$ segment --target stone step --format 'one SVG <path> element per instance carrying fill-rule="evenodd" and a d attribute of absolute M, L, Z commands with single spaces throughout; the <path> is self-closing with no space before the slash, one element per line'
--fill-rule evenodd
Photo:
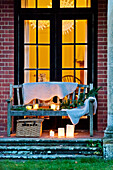
<path fill-rule="evenodd" d="M 98 147 L 83 147 L 77 146 L 79 147 L 75 146 L 71 147 L 65 146 L 66 147 L 62 146 L 58 146 L 52 147 L 54 146 L 48 147 L 43 146 L 39 147 L 35 146 L 36 147 L 32 146 L 27 147 L 29 146 L 13 147 L 15 146 L 6 147 L 0 146 L 0 153 L 3 154 L 13 154 L 11 153 L 16 154 L 34 154 L 32 155 L 37 154 L 63 154 L 61 153 L 66 154 L 77 154 L 77 153 L 79 154 L 92 155 L 97 153 L 98 151 L 98 154 L 101 153 L 101 149 Z"/>
<path fill-rule="evenodd" d="M 62 139 L 48 138 L 50 139 L 38 138 L 4 138 L 0 139 L 0 159 L 44 159 L 66 158 L 75 158 L 78 156 L 82 157 L 89 156 L 96 156 L 101 157 L 102 153 L 102 147 L 101 149 L 102 143 L 102 139 Z M 98 144 L 99 142 L 99 146 L 94 144 Z"/>
<path fill-rule="evenodd" d="M 21 147 L 15 146 L 0 146 L 0 151 L 3 150 L 95 150 L 93 151 L 101 149 L 98 147 L 88 147 L 74 146 L 64 146 L 66 147 L 62 146 L 54 146 L 56 147 L 52 146 L 48 147 L 49 146 L 19 146 Z"/>
<path fill-rule="evenodd" d="M 100 158 L 98 159 L 102 158 L 102 156 L 94 155 L 86 155 L 88 156 L 84 155 L 79 155 L 75 154 L 77 155 L 70 154 L 66 154 L 65 155 L 63 154 L 62 154 L 58 155 L 60 154 L 48 155 L 28 155 L 30 154 L 26 155 L 17 155 L 11 154 L 13 155 L 8 155 L 0 154 L 0 159 L 37 159 L 35 160 L 40 159 L 69 159 L 84 158 Z"/>
<path fill-rule="evenodd" d="M 5 139 L 0 139 L 0 145 L 3 146 L 57 146 L 61 145 L 66 146 L 88 146 L 86 145 L 92 142 L 93 143 L 98 142 L 102 143 L 102 139 L 45 139 L 29 138 L 12 138 L 14 139 L 8 138 L 3 138 Z"/>

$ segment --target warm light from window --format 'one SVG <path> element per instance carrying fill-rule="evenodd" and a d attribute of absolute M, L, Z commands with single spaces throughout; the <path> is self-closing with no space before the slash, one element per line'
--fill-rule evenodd
<path fill-rule="evenodd" d="M 36 8 L 36 0 L 21 0 L 21 8 Z"/>
<path fill-rule="evenodd" d="M 76 0 L 76 7 L 79 8 L 87 8 L 91 7 L 91 0 Z"/>
<path fill-rule="evenodd" d="M 21 8 L 36 8 L 36 0 L 21 0 Z M 37 8 L 52 8 L 52 0 L 37 0 Z"/>
<path fill-rule="evenodd" d="M 60 8 L 74 8 L 74 0 L 60 0 Z"/>
<path fill-rule="evenodd" d="M 52 8 L 52 0 L 38 0 L 37 4 L 37 8 Z"/>
<path fill-rule="evenodd" d="M 76 20 L 75 22 L 76 28 L 75 32 L 76 38 L 76 43 L 87 43 L 87 20 Z"/>
<path fill-rule="evenodd" d="M 36 0 L 21 0 L 21 8 L 36 8 Z M 52 0 L 37 0 L 37 8 L 52 8 Z M 91 6 L 91 0 L 76 0 L 76 8 L 90 8 Z M 74 7 L 75 0 L 60 0 L 60 8 L 74 8 L 75 6 Z"/>

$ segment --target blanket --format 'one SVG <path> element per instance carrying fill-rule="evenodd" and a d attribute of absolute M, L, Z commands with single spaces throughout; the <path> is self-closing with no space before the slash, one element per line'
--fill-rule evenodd
<path fill-rule="evenodd" d="M 34 83 L 25 83 L 23 84 L 23 88 L 24 104 L 28 104 L 31 100 L 36 99 L 42 100 L 47 101 L 45 100 L 50 100 L 52 97 L 57 96 L 61 99 L 62 99 L 67 95 L 74 92 L 76 89 L 78 85 L 78 83 L 64 82 L 38 82 Z"/>
<path fill-rule="evenodd" d="M 77 108 L 69 109 L 62 109 L 62 111 L 66 111 L 72 123 L 72 124 L 76 125 L 79 121 L 80 117 L 83 117 L 81 116 L 85 115 L 89 113 L 89 103 L 91 99 L 94 99 L 94 104 L 93 102 L 94 110 L 94 115 L 96 112 L 97 106 L 97 102 L 95 97 L 89 97 L 89 98 L 85 100 L 84 104 L 85 105 Z"/>

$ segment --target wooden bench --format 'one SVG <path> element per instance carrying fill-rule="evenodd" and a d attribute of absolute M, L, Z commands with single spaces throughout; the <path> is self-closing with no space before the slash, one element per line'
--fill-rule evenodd
<path fill-rule="evenodd" d="M 12 116 L 67 116 L 67 115 L 66 111 L 59 111 L 61 110 L 56 111 L 52 111 L 36 110 L 29 110 L 25 111 L 11 110 L 12 106 L 16 108 L 16 107 L 24 105 L 22 104 L 21 103 L 21 99 L 23 98 L 22 94 L 23 96 L 23 85 L 14 85 L 10 84 L 10 98 L 6 100 L 8 105 L 7 118 L 7 136 L 10 136 L 11 120 Z M 90 117 L 90 137 L 94 136 L 93 135 L 93 104 L 94 100 L 92 100 L 94 99 L 90 100 L 89 107 L 89 112 L 88 116 Z M 85 95 L 86 89 L 92 90 L 91 89 L 93 88 L 93 84 L 87 85 L 78 84 L 77 94 L 79 100 L 79 98 L 81 92 L 81 88 L 82 90 L 82 91 Z M 72 102 L 74 101 L 76 93 L 76 91 L 74 91 L 74 93 L 72 95 Z M 17 105 L 14 105 L 14 100 L 12 99 L 16 98 L 17 98 L 17 103 L 18 101 Z M 70 95 L 68 95 L 68 100 L 70 97 Z M 14 98 L 13 98 L 13 94 L 17 96 L 14 96 Z"/>

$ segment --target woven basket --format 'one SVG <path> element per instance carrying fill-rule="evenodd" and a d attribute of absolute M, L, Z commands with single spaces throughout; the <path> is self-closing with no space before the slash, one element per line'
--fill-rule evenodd
<path fill-rule="evenodd" d="M 20 137 L 18 136 L 23 137 L 40 137 L 42 134 L 42 125 L 43 119 L 19 119 L 21 120 L 17 120 L 16 135 L 16 136 Z"/>

